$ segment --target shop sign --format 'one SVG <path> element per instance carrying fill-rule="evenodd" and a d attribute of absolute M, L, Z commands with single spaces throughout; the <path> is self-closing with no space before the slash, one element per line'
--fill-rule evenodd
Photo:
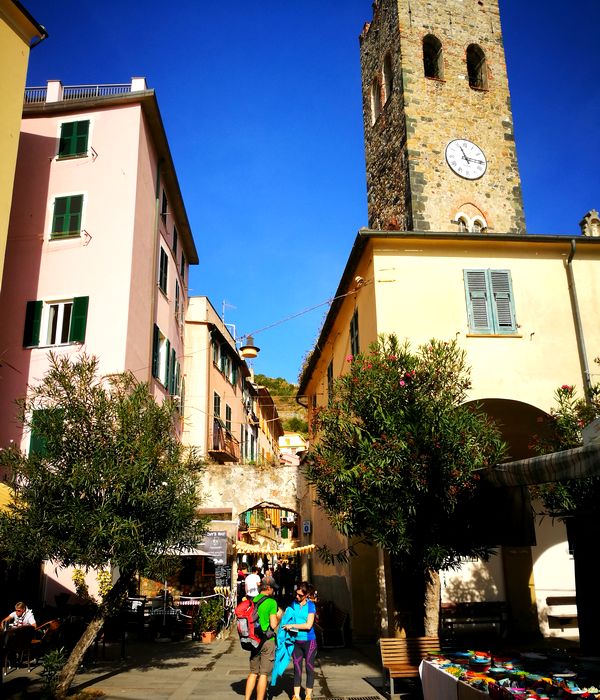
<path fill-rule="evenodd" d="M 209 531 L 206 534 L 199 547 L 204 555 L 213 559 L 215 566 L 224 565 L 227 560 L 227 531 Z"/>

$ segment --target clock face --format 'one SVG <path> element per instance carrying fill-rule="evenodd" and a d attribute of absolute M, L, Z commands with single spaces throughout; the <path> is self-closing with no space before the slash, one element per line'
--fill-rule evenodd
<path fill-rule="evenodd" d="M 483 152 L 477 145 L 470 141 L 465 139 L 457 139 L 448 143 L 445 153 L 447 162 L 449 166 L 455 173 L 464 178 L 474 180 L 481 177 L 485 174 L 487 167 L 487 161 Z"/>

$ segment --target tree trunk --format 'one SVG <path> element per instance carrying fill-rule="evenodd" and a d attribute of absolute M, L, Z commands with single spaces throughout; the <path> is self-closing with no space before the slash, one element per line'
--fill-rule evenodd
<path fill-rule="evenodd" d="M 441 585 L 440 577 L 438 572 L 433 570 L 428 570 L 425 575 L 424 606 L 424 636 L 435 637 L 439 636 L 439 615 L 440 607 Z"/>
<path fill-rule="evenodd" d="M 93 618 L 73 649 L 68 659 L 60 673 L 55 693 L 57 698 L 61 698 L 65 697 L 73 681 L 78 668 L 81 663 L 86 652 L 95 640 L 104 623 L 105 615 L 99 614 Z"/>
<path fill-rule="evenodd" d="M 108 614 L 117 607 L 131 580 L 133 575 L 126 575 L 122 574 L 109 592 L 104 603 L 90 622 L 75 646 L 60 673 L 55 693 L 56 698 L 65 698 L 86 652 L 93 643 L 101 630 Z"/>

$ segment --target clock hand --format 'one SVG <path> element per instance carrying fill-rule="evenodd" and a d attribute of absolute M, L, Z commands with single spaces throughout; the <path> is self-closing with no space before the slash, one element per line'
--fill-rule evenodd
<path fill-rule="evenodd" d="M 484 164 L 484 161 L 478 159 L 467 157 L 467 161 L 470 163 Z"/>
<path fill-rule="evenodd" d="M 459 146 L 460 149 L 463 155 L 463 157 L 468 163 L 470 159 L 466 155 L 462 147 Z"/>

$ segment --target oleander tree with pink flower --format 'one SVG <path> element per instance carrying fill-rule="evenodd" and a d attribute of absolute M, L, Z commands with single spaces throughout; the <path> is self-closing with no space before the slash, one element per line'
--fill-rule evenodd
<path fill-rule="evenodd" d="M 468 504 L 477 495 L 478 471 L 499 463 L 507 450 L 498 430 L 481 408 L 465 404 L 471 384 L 465 354 L 454 341 L 432 340 L 413 351 L 408 343 L 401 343 L 395 335 L 381 336 L 368 352 L 346 358 L 347 372 L 336 380 L 329 405 L 318 412 L 312 429 L 316 439 L 306 464 L 306 477 L 315 488 L 318 502 L 326 512 L 333 526 L 349 538 L 362 538 L 389 553 L 394 575 L 397 626 L 412 635 L 438 635 L 440 582 L 438 571 L 456 567 L 463 556 L 487 558 L 493 551 L 469 529 Z M 424 611 L 415 617 L 414 610 Z"/>

